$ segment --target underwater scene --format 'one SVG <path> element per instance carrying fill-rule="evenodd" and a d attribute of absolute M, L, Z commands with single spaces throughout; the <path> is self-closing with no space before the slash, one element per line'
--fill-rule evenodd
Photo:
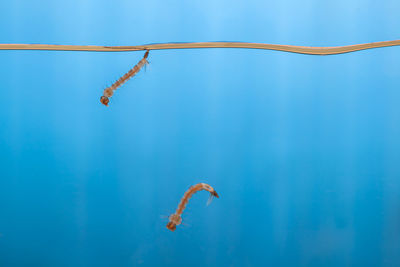
<path fill-rule="evenodd" d="M 0 44 L 24 44 L 120 46 L 144 46 L 136 51 L 65 51 L 0 49 L 0 266 L 338 266 L 400 266 L 400 46 L 396 45 L 333 55 L 314 55 L 262 49 L 210 47 L 188 49 L 172 48 L 171 43 L 214 42 L 245 42 L 313 47 L 336 47 L 400 39 L 400 2 L 396 0 L 274 1 L 150 0 L 146 1 L 108 0 L 34 1 L 15 0 L 0 2 Z M 166 48 L 154 49 L 159 44 L 167 44 Z"/>

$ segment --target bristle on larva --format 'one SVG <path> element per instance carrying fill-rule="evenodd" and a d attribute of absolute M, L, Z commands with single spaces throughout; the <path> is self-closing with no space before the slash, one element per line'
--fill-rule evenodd
<path fill-rule="evenodd" d="M 130 70 L 115 82 L 109 87 L 105 88 L 103 94 L 100 98 L 100 101 L 103 105 L 108 106 L 110 100 L 109 98 L 113 95 L 114 91 L 139 72 L 142 67 L 147 64 L 148 64 L 147 58 L 149 54 L 149 51 L 147 50 L 142 59 Z"/>

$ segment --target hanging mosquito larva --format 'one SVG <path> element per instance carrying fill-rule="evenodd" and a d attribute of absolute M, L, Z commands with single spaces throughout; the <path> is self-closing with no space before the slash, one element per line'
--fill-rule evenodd
<path fill-rule="evenodd" d="M 106 106 L 108 106 L 109 102 L 109 98 L 113 95 L 114 91 L 140 71 L 140 70 L 144 65 L 148 64 L 147 58 L 149 53 L 149 50 L 147 50 L 142 59 L 130 70 L 115 82 L 109 87 L 104 90 L 103 95 L 100 99 L 100 102 Z"/>
<path fill-rule="evenodd" d="M 182 219 L 181 216 L 189 200 L 192 196 L 195 193 L 202 190 L 206 190 L 206 191 L 210 192 L 210 197 L 207 203 L 208 204 L 209 204 L 214 196 L 218 198 L 219 198 L 219 196 L 215 190 L 209 185 L 204 183 L 200 183 L 190 187 L 185 193 L 180 202 L 175 213 L 169 216 L 169 221 L 166 227 L 173 232 L 176 228 L 176 226 L 182 223 Z"/>

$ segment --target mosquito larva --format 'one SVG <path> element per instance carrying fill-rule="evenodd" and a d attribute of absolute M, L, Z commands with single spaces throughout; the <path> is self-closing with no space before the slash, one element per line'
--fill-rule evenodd
<path fill-rule="evenodd" d="M 109 98 L 113 95 L 114 91 L 131 78 L 140 71 L 140 70 L 144 65 L 148 64 L 147 58 L 149 53 L 149 50 L 147 50 L 142 59 L 130 70 L 115 82 L 109 87 L 104 90 L 103 94 L 100 98 L 100 102 L 106 106 L 108 106 L 109 102 Z"/>
<path fill-rule="evenodd" d="M 169 216 L 169 221 L 166 227 L 173 232 L 176 228 L 176 226 L 182 223 L 182 219 L 181 216 L 188 202 L 194 193 L 203 190 L 210 192 L 210 198 L 208 202 L 209 205 L 211 199 L 215 196 L 215 197 L 219 198 L 219 196 L 215 190 L 209 185 L 204 183 L 200 183 L 190 187 L 185 193 L 180 202 L 177 208 L 175 213 Z"/>

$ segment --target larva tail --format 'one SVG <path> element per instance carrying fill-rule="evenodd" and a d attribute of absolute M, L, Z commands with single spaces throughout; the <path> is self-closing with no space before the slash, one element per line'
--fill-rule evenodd
<path fill-rule="evenodd" d="M 219 198 L 219 197 L 218 193 L 214 190 L 211 194 L 217 198 Z"/>
<path fill-rule="evenodd" d="M 212 192 L 210 192 L 210 196 L 209 197 L 206 206 L 207 204 L 207 206 L 211 204 L 211 203 L 214 198 L 214 197 L 219 198 L 219 196 L 215 190 Z"/>
<path fill-rule="evenodd" d="M 149 50 L 147 50 L 144 55 L 144 59 L 148 59 L 147 58 L 149 54 Z"/>

